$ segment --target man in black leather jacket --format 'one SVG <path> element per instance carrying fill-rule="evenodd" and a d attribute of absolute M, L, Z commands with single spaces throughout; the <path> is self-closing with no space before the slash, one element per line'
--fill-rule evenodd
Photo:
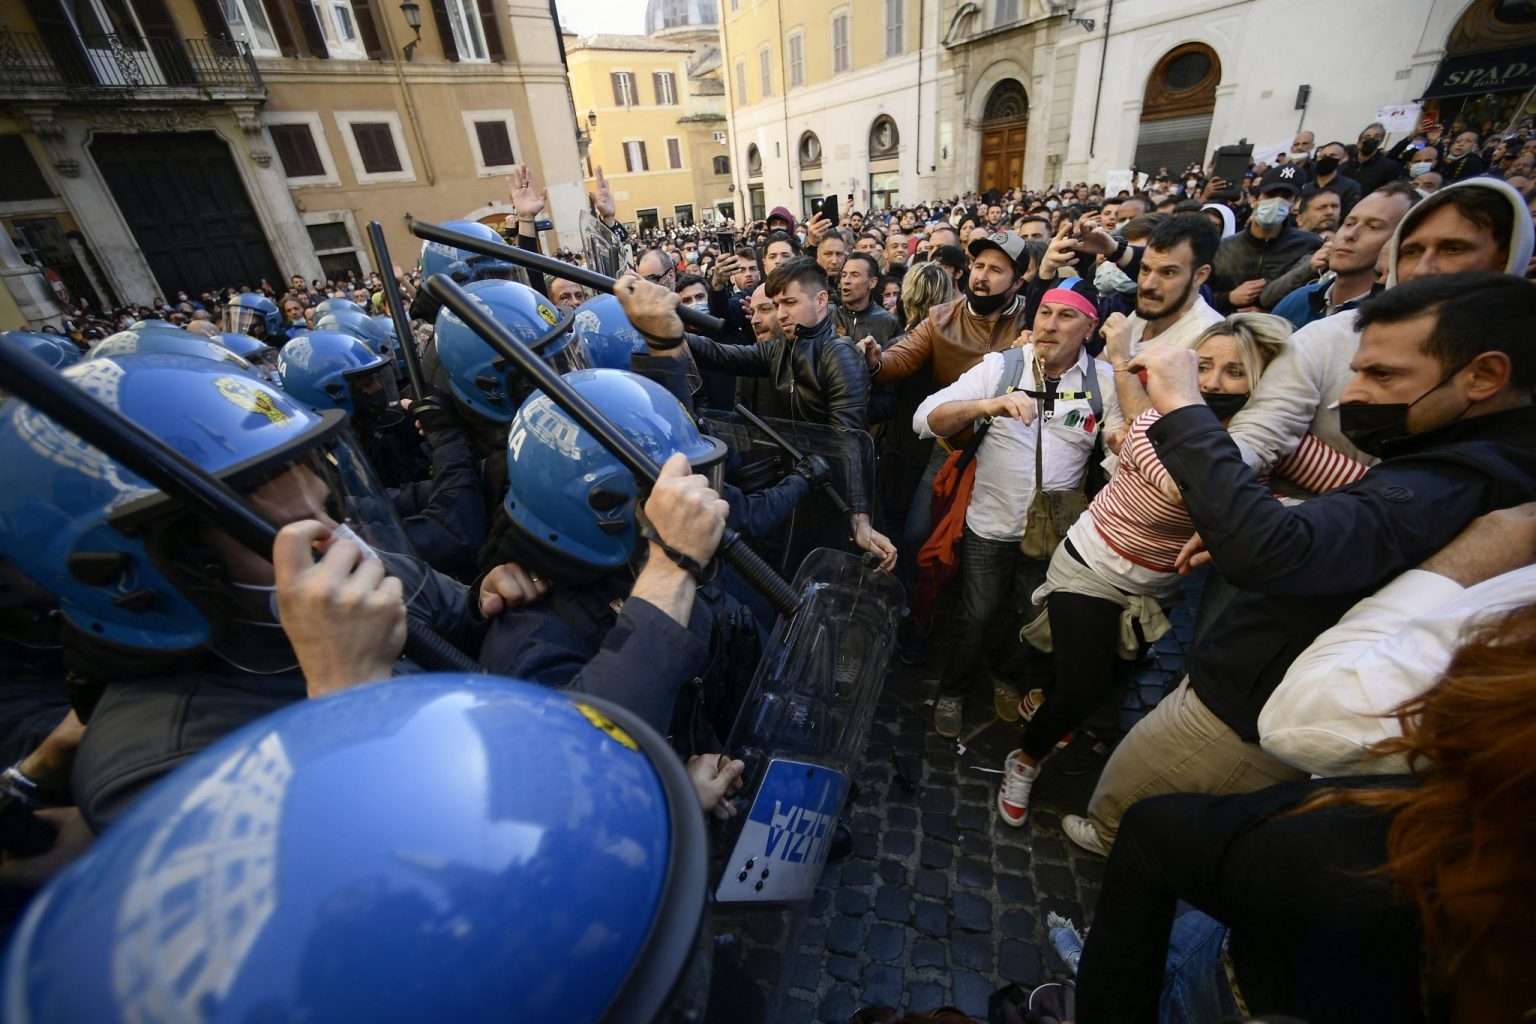
<path fill-rule="evenodd" d="M 625 276 L 619 287 L 636 291 L 624 304 L 633 324 L 657 352 L 685 343 L 698 365 L 744 376 L 766 377 L 771 381 L 776 402 L 760 403 L 757 414 L 858 430 L 867 430 L 869 377 L 859 353 L 849 340 L 836 333 L 825 273 L 813 260 L 801 256 L 778 266 L 769 276 L 764 289 L 774 301 L 779 323 L 785 335 L 748 346 L 722 345 L 696 335 L 685 334 L 676 313 L 676 297 L 648 291 L 647 282 Z M 896 552 L 890 541 L 872 527 L 869 514 L 873 480 L 850 481 L 848 500 L 853 512 L 851 528 L 859 546 L 880 556 L 884 569 L 894 567 Z"/>
<path fill-rule="evenodd" d="M 782 265 L 770 273 L 764 290 L 773 301 L 786 339 L 774 339 L 749 346 L 726 346 L 689 334 L 688 347 L 699 366 L 743 375 L 771 378 L 780 406 L 768 413 L 782 418 L 866 430 L 869 376 L 856 349 L 837 333 L 827 278 L 815 261 L 801 256 Z"/>

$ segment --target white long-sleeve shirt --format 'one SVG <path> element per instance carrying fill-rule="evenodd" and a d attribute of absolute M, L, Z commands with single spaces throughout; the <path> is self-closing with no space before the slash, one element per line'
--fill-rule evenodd
<path fill-rule="evenodd" d="M 1299 769 L 1321 776 L 1407 772 L 1408 766 L 1401 757 L 1365 758 L 1365 751 L 1371 744 L 1400 735 L 1399 722 L 1389 713 L 1404 702 L 1427 691 L 1441 676 L 1470 628 L 1485 616 L 1536 600 L 1536 564 L 1504 574 L 1468 588 L 1433 572 L 1411 569 L 1354 606 L 1337 624 L 1323 633 L 1296 659 L 1258 717 L 1262 749 Z"/>
<path fill-rule="evenodd" d="M 1081 484 L 1099 429 L 1087 399 L 1056 400 L 1053 418 L 1042 425 L 1038 419 L 1026 425 L 1013 418 L 995 418 L 977 453 L 975 482 L 965 522 L 973 533 L 990 540 L 1013 541 L 1021 539 L 1035 490 L 1035 442 L 1042 429 L 1045 440 L 1041 457 L 1045 491 L 1072 490 Z M 995 397 L 1004 367 L 1003 353 L 990 353 L 949 386 L 928 397 L 914 413 L 913 428 L 921 437 L 935 437 L 927 418 L 939 405 L 955 401 L 975 401 Z M 1096 387 L 1102 397 L 1104 430 L 1121 430 L 1124 426 L 1110 367 L 1083 352 L 1075 365 L 1063 373 L 1058 389 L 1062 393 L 1081 393 Z M 1027 345 L 1023 354 L 1025 372 L 1019 387 L 1035 391 L 1032 372 L 1033 350 Z M 1091 373 L 1095 383 L 1084 386 Z"/>

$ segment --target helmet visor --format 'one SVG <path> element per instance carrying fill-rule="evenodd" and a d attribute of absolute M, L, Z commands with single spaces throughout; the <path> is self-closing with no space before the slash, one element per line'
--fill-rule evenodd
<path fill-rule="evenodd" d="M 221 315 L 222 326 L 224 331 L 244 334 L 258 338 L 264 337 L 266 332 L 266 320 L 260 311 L 243 305 L 233 304 L 224 308 Z"/>
<path fill-rule="evenodd" d="M 345 379 L 352 405 L 354 419 L 360 426 L 375 430 L 386 430 L 401 423 L 405 415 L 400 405 L 400 397 L 392 365 L 386 362 L 374 367 L 345 374 Z"/>
<path fill-rule="evenodd" d="M 531 287 L 531 283 L 525 270 L 517 265 L 491 257 L 480 257 L 469 260 L 469 278 L 474 281 L 489 280 L 508 280 Z"/>
<path fill-rule="evenodd" d="M 401 579 L 407 605 L 424 584 L 426 571 L 363 454 L 345 431 L 339 431 L 321 444 L 262 467 L 233 474 L 251 506 L 277 527 L 310 519 L 327 527 L 331 535 L 317 547 L 316 558 L 341 538 L 358 544 L 366 558 L 379 558 L 391 574 Z M 158 521 L 147 538 L 148 551 L 165 573 L 208 619 L 212 631 L 206 646 L 234 667 L 260 675 L 292 671 L 299 664 L 279 619 L 271 560 L 258 556 L 202 520 L 178 514 Z"/>

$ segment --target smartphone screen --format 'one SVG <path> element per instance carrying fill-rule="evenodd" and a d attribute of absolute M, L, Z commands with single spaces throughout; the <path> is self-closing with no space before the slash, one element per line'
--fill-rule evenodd
<path fill-rule="evenodd" d="M 833 195 L 825 198 L 822 205 L 822 215 L 831 222 L 834 226 L 839 223 L 838 204 L 837 196 Z"/>
<path fill-rule="evenodd" d="M 721 231 L 717 233 L 716 242 L 722 256 L 733 255 L 736 248 L 736 241 L 734 233 L 729 231 Z"/>

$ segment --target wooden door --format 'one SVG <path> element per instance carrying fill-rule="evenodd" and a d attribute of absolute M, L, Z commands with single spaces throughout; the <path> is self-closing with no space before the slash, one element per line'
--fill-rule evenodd
<path fill-rule="evenodd" d="M 163 295 L 245 285 L 255 288 L 263 278 L 274 283 L 282 280 L 260 222 L 247 195 L 227 145 L 210 131 L 179 134 L 95 135 L 90 150 L 113 197 L 154 274 Z"/>
<path fill-rule="evenodd" d="M 981 128 L 981 155 L 979 163 L 978 191 L 985 192 L 991 189 L 1005 191 L 1022 185 L 1028 120 L 1025 118 L 1003 123 L 984 123 Z"/>

